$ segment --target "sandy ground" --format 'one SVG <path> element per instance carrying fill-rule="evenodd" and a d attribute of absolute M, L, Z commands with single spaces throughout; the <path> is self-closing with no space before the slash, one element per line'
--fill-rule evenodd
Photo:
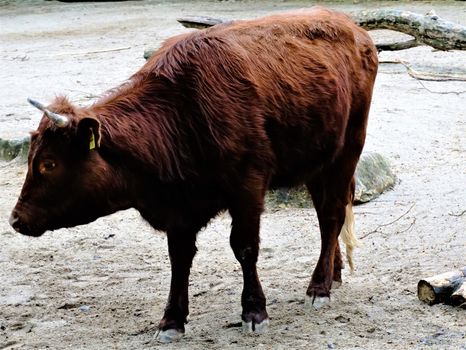
<path fill-rule="evenodd" d="M 160 345 L 153 338 L 167 298 L 170 272 L 164 233 L 156 233 L 132 210 L 115 214 L 85 226 L 49 232 L 39 239 L 20 236 L 8 226 L 7 219 L 19 193 L 26 169 L 19 161 L 0 164 L 0 349 L 147 349 L 151 348 L 190 349 L 256 348 L 261 349 L 466 349 L 466 312 L 446 305 L 428 306 L 419 302 L 416 296 L 416 284 L 420 278 L 466 265 L 466 214 L 460 215 L 466 208 L 466 84 L 459 82 L 419 82 L 409 77 L 401 65 L 382 64 L 377 80 L 365 150 L 379 152 L 390 158 L 400 181 L 394 190 L 374 201 L 355 208 L 358 234 L 363 244 L 355 253 L 357 269 L 352 276 L 345 269 L 343 286 L 332 294 L 332 305 L 328 309 L 311 312 L 303 309 L 304 294 L 319 253 L 320 242 L 316 216 L 312 209 L 290 209 L 264 213 L 261 230 L 262 242 L 259 271 L 267 297 L 271 324 L 268 334 L 244 335 L 239 326 L 242 279 L 239 267 L 228 244 L 230 217 L 226 214 L 214 220 L 199 236 L 190 287 L 191 311 L 186 337 L 176 344 Z M 180 14 L 201 14 L 234 18 L 252 17 L 279 10 L 306 6 L 304 2 L 232 2 L 139 2 L 71 4 L 37 1 L 0 1 L 1 44 L 0 99 L 0 138 L 20 137 L 37 126 L 40 115 L 24 102 L 27 95 L 46 102 L 56 94 L 65 93 L 78 103 L 88 103 L 93 96 L 120 83 L 144 63 L 143 50 L 184 29 L 174 21 Z M 449 69 L 458 72 L 466 72 L 466 52 L 435 52 L 426 46 L 401 52 L 381 54 L 381 60 L 402 59 L 423 70 Z M 423 13 L 434 7 L 440 16 L 465 24 L 464 1 L 426 2 L 330 3 L 332 7 L 355 11 L 368 6 L 395 6 Z M 377 33 L 382 38 L 390 34 Z"/>

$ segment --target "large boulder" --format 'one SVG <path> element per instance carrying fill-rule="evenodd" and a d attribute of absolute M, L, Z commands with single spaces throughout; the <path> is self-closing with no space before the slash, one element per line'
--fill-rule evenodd
<path fill-rule="evenodd" d="M 385 157 L 377 153 L 364 153 L 361 157 L 357 166 L 356 173 L 356 184 L 355 197 L 354 199 L 355 203 L 364 203 L 376 198 L 385 191 L 391 189 L 395 184 L 397 179 L 391 168 L 390 163 Z"/>
<path fill-rule="evenodd" d="M 377 153 L 363 153 L 358 163 L 355 176 L 356 178 L 356 185 L 354 203 L 364 203 L 376 198 L 385 191 L 390 189 L 396 184 L 396 177 L 391 168 L 389 161 L 383 156 Z M 312 202 L 308 193 L 305 187 L 302 186 L 295 189 L 280 189 L 271 191 L 267 194 L 266 201 L 267 207 L 271 209 L 291 207 L 304 208 L 312 207 Z"/>

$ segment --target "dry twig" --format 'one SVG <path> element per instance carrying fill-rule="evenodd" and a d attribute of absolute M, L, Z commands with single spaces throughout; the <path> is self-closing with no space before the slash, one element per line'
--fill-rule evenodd
<path fill-rule="evenodd" d="M 405 229 L 401 231 L 397 231 L 396 233 L 398 234 L 407 232 L 408 231 L 413 227 L 416 222 L 416 218 L 414 218 L 410 225 Z"/>
<path fill-rule="evenodd" d="M 131 49 L 131 47 L 129 46 L 127 47 L 122 47 L 110 49 L 105 49 L 92 51 L 80 52 L 65 52 L 52 55 L 52 57 L 64 56 L 68 55 L 72 56 L 76 55 L 80 56 L 81 55 L 93 54 L 110 52 L 121 51 Z"/>
<path fill-rule="evenodd" d="M 422 80 L 416 79 L 421 86 L 426 90 L 431 93 L 438 94 L 454 94 L 459 95 L 465 93 L 466 93 L 466 91 L 445 91 L 447 92 L 435 91 L 431 90 L 424 85 L 421 81 Z"/>
<path fill-rule="evenodd" d="M 466 209 L 464 210 L 460 213 L 457 214 L 453 213 L 449 213 L 448 215 L 456 217 L 460 217 L 464 215 L 466 213 Z"/>
<path fill-rule="evenodd" d="M 379 63 L 394 64 L 400 64 L 404 66 L 407 70 L 408 74 L 412 77 L 418 80 L 435 81 L 466 81 L 466 76 L 462 75 L 446 74 L 436 74 L 428 72 L 420 72 L 415 70 L 411 67 L 407 61 L 399 59 L 395 59 L 391 60 L 380 60 Z"/>
<path fill-rule="evenodd" d="M 80 100 L 86 99 L 95 99 L 100 97 L 100 95 L 93 94 L 93 93 L 80 90 L 72 89 L 67 89 L 67 91 L 72 92 L 76 92 L 81 94 L 84 95 L 82 99 L 81 97 Z"/>
<path fill-rule="evenodd" d="M 379 229 L 383 227 L 391 225 L 398 221 L 409 213 L 415 205 L 417 203 L 413 203 L 410 207 L 406 212 L 396 219 L 390 222 L 383 224 L 379 225 L 377 228 L 372 231 L 371 231 L 360 237 L 360 239 L 363 239 L 374 233 L 378 232 Z M 415 220 L 414 220 L 411 225 L 407 230 L 409 230 L 415 222 Z M 398 233 L 401 233 L 406 231 L 402 231 Z"/>
<path fill-rule="evenodd" d="M 444 92 L 440 91 L 434 91 L 426 87 L 424 83 L 420 80 L 433 81 L 466 81 L 466 76 L 455 75 L 441 74 L 434 74 L 426 72 L 419 72 L 415 70 L 409 66 L 409 62 L 398 59 L 393 60 L 382 60 L 378 63 L 399 64 L 404 66 L 407 70 L 408 75 L 417 80 L 422 87 L 426 90 L 431 93 L 438 94 L 454 94 L 458 95 L 466 93 L 466 91 L 448 91 Z"/>

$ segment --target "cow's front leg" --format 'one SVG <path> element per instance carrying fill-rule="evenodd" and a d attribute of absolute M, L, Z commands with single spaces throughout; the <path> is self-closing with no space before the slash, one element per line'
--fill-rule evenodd
<path fill-rule="evenodd" d="M 177 340 L 183 336 L 185 331 L 184 323 L 187 323 L 187 317 L 189 313 L 188 287 L 190 270 L 193 258 L 196 252 L 196 232 L 187 232 L 173 230 L 167 232 L 169 254 L 171 265 L 171 280 L 170 291 L 164 315 L 159 324 L 159 332 L 158 339 L 162 342 L 169 342 Z"/>
<path fill-rule="evenodd" d="M 236 258 L 239 262 L 242 268 L 244 285 L 241 299 L 242 307 L 242 313 L 243 329 L 247 331 L 263 332 L 267 329 L 268 323 L 268 315 L 266 309 L 266 300 L 258 277 L 256 265 L 259 248 L 259 235 L 260 217 L 262 210 L 262 203 L 252 207 L 247 204 L 251 203 L 242 203 L 242 205 L 230 210 L 232 218 L 232 227 L 230 243 Z"/>

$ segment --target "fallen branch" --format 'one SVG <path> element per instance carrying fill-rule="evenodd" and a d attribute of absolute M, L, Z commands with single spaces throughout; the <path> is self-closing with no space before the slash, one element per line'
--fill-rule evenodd
<path fill-rule="evenodd" d="M 367 30 L 376 29 L 387 29 L 405 33 L 414 37 L 417 41 L 439 50 L 466 50 L 466 27 L 440 18 L 431 11 L 429 14 L 423 15 L 407 11 L 391 9 L 363 11 L 352 15 L 353 19 L 362 27 Z"/>
<path fill-rule="evenodd" d="M 374 233 L 378 232 L 379 229 L 383 227 L 391 225 L 398 221 L 405 216 L 412 210 L 416 203 L 413 203 L 410 207 L 406 212 L 396 219 L 390 222 L 383 224 L 379 225 L 377 228 L 372 231 L 371 231 L 360 237 L 360 239 L 363 239 Z M 415 221 L 414 221 L 408 229 L 412 227 L 413 224 L 414 226 Z"/>
<path fill-rule="evenodd" d="M 421 72 L 414 70 L 410 65 L 409 67 L 409 62 L 403 60 L 397 59 L 391 60 L 380 60 L 379 63 L 392 64 L 400 64 L 404 66 L 407 70 L 408 74 L 412 77 L 418 80 L 437 81 L 466 81 L 466 76 L 462 75 L 448 74 L 441 74 L 426 72 Z"/>
<path fill-rule="evenodd" d="M 416 38 L 405 43 L 406 48 L 417 46 L 420 43 L 425 44 L 439 50 L 466 50 L 466 27 L 459 24 L 441 19 L 433 13 L 423 15 L 407 11 L 388 9 L 383 10 L 363 11 L 352 14 L 353 20 L 366 30 L 377 29 L 388 29 L 408 34 Z M 203 16 L 189 16 L 176 19 L 184 26 L 190 28 L 206 28 L 221 23 L 227 22 L 227 20 Z M 377 48 L 380 50 L 388 50 L 391 48 L 386 44 L 382 44 Z M 396 49 L 400 46 L 394 45 Z"/>
<path fill-rule="evenodd" d="M 420 79 L 417 79 L 418 83 L 426 90 L 431 93 L 438 94 L 454 94 L 459 95 L 465 93 L 466 93 L 466 91 L 434 91 L 428 88 L 422 83 Z"/>
<path fill-rule="evenodd" d="M 452 213 L 447 214 L 451 216 L 459 217 L 463 216 L 466 212 L 466 209 L 462 211 L 462 212 L 458 214 Z"/>
<path fill-rule="evenodd" d="M 105 49 L 92 51 L 80 52 L 65 52 L 52 55 L 54 57 L 70 55 L 70 56 L 79 55 L 77 56 L 81 55 L 94 54 L 111 52 L 120 51 L 131 49 L 131 47 L 118 47 L 120 48 Z"/>
<path fill-rule="evenodd" d="M 422 45 L 416 40 L 418 39 L 411 39 L 409 40 L 404 41 L 389 43 L 376 43 L 376 47 L 379 52 L 384 51 L 396 51 L 403 50 L 419 46 Z"/>
<path fill-rule="evenodd" d="M 188 28 L 204 29 L 214 25 L 227 22 L 227 20 L 219 18 L 214 18 L 207 16 L 184 16 L 186 17 L 181 17 L 176 20 L 185 27 Z"/>
<path fill-rule="evenodd" d="M 83 98 L 87 100 L 90 99 L 95 99 L 100 97 L 100 95 L 98 95 L 88 92 L 80 90 L 72 89 L 67 89 L 67 91 L 72 92 L 76 92 L 84 95 Z"/>
<path fill-rule="evenodd" d="M 408 74 L 412 77 L 418 80 L 435 81 L 466 81 L 466 77 L 464 76 L 445 74 L 436 74 L 425 72 L 420 72 L 415 70 L 409 66 L 403 63 L 402 63 L 407 69 Z"/>
<path fill-rule="evenodd" d="M 396 231 L 396 234 L 399 234 L 404 233 L 408 231 L 413 227 L 416 222 L 416 218 L 414 218 L 410 225 L 405 229 L 401 231 Z"/>
<path fill-rule="evenodd" d="M 435 91 L 431 90 L 424 85 L 420 80 L 433 81 L 466 81 L 466 76 L 453 75 L 445 74 L 435 74 L 427 72 L 419 72 L 415 70 L 409 66 L 408 62 L 398 59 L 393 60 L 382 60 L 378 62 L 380 63 L 397 64 L 401 64 L 407 69 L 408 75 L 417 80 L 422 87 L 426 90 L 431 93 L 438 94 L 454 94 L 458 95 L 466 93 L 466 91 L 448 91 L 444 92 L 440 91 Z"/>

